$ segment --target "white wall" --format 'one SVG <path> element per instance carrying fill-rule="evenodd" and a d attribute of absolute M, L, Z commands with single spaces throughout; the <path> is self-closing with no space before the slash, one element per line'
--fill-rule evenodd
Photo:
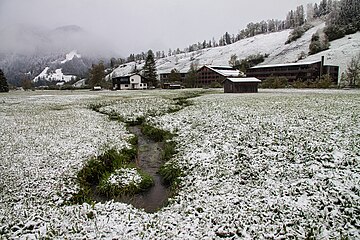
<path fill-rule="evenodd" d="M 136 89 L 147 89 L 147 84 L 141 82 L 141 76 L 139 75 L 134 75 L 130 77 L 130 84 L 121 84 L 120 87 L 121 90 Z"/>
<path fill-rule="evenodd" d="M 130 77 L 130 84 L 140 84 L 141 82 L 141 76 L 139 75 L 134 75 Z"/>
<path fill-rule="evenodd" d="M 126 90 L 130 89 L 130 84 L 120 84 L 120 90 Z"/>

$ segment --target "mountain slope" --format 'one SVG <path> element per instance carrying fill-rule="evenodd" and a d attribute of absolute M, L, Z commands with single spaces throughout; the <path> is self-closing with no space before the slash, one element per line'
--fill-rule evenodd
<path fill-rule="evenodd" d="M 347 64 L 354 55 L 360 51 L 360 33 L 356 33 L 337 40 L 332 42 L 330 49 L 314 55 L 308 56 L 309 47 L 312 35 L 317 31 L 325 28 L 325 23 L 321 22 L 316 22 L 314 27 L 309 30 L 299 39 L 289 44 L 285 44 L 291 30 L 285 30 L 280 32 L 258 35 L 250 38 L 244 39 L 229 45 L 220 47 L 205 49 L 194 52 L 175 55 L 157 60 L 156 63 L 158 73 L 167 73 L 175 68 L 181 72 L 188 72 L 191 62 L 196 62 L 199 66 L 206 65 L 229 65 L 228 61 L 233 54 L 237 55 L 240 60 L 254 54 L 267 54 L 268 56 L 262 64 L 275 64 L 297 62 L 307 62 L 321 59 L 321 56 L 325 56 L 325 64 L 332 65 L 340 65 L 340 71 L 344 71 Z M 136 63 L 133 62 L 120 66 L 112 72 L 112 76 L 119 76 L 129 74 L 136 64 L 137 69 L 141 69 L 144 63 Z M 306 54 L 303 59 L 299 60 L 301 54 Z"/>
<path fill-rule="evenodd" d="M 48 67 L 54 71 L 61 68 L 64 74 L 82 76 L 90 68 L 92 63 L 96 63 L 101 59 L 107 59 L 115 55 L 112 51 L 112 47 L 100 38 L 82 29 L 81 27 L 73 25 L 65 26 L 54 29 L 46 29 L 38 27 L 23 25 L 14 25 L 0 30 L 1 41 L 0 44 L 0 70 L 2 68 L 10 84 L 19 85 L 24 78 L 30 79 L 34 79 Z M 76 55 L 72 50 L 77 49 Z M 60 68 L 54 65 L 62 65 Z"/>
<path fill-rule="evenodd" d="M 77 76 L 85 76 L 91 64 L 91 60 L 86 60 L 88 59 L 82 57 L 76 50 L 74 50 L 62 57 L 48 64 L 41 73 L 34 77 L 33 81 L 38 85 L 46 85 L 46 82 L 55 81 L 63 81 L 68 82 L 72 80 L 75 80 Z"/>

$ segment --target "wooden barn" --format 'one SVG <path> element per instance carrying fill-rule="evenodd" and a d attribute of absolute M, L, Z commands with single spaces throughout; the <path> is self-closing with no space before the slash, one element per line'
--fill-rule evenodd
<path fill-rule="evenodd" d="M 256 78 L 226 78 L 224 82 L 224 93 L 257 93 L 258 91 L 258 86 L 260 82 L 262 81 Z"/>
<path fill-rule="evenodd" d="M 208 66 L 206 65 L 202 67 L 197 71 L 196 87 L 208 87 L 215 86 L 219 84 L 221 85 L 227 77 L 238 77 L 242 75 L 243 75 L 243 73 L 236 69 L 230 66 Z"/>

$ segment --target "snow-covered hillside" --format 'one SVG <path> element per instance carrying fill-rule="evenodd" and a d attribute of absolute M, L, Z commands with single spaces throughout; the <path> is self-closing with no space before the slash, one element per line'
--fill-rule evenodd
<path fill-rule="evenodd" d="M 76 52 L 78 51 L 74 50 L 70 52 L 71 53 L 66 54 L 66 59 L 60 62 L 62 63 L 62 64 L 72 60 L 76 55 L 77 58 L 81 58 L 81 55 Z"/>
<path fill-rule="evenodd" d="M 55 71 L 51 71 L 48 66 L 32 81 L 37 82 L 40 80 L 51 81 L 63 81 L 68 82 L 76 78 L 76 76 L 72 75 L 67 75 L 63 74 L 62 69 L 56 69 Z"/>
<path fill-rule="evenodd" d="M 4 72 L 9 84 L 20 86 L 25 74 L 27 78 L 33 79 L 37 78 L 44 70 L 47 66 L 55 74 L 57 69 L 61 69 L 63 75 L 74 75 L 82 77 L 86 74 L 93 63 L 97 63 L 100 60 L 104 60 L 117 55 L 114 51 L 114 47 L 101 37 L 95 35 L 75 25 L 63 26 L 55 29 L 51 29 L 30 25 L 16 24 L 0 29 L 1 42 L 0 40 L 0 67 Z M 53 78 L 57 80 L 62 80 L 62 74 L 54 76 L 47 76 L 48 79 Z"/>
<path fill-rule="evenodd" d="M 229 45 L 220 47 L 205 49 L 194 52 L 175 55 L 160 59 L 156 61 L 157 70 L 159 74 L 169 72 L 175 68 L 181 72 L 188 72 L 191 62 L 197 62 L 199 66 L 206 65 L 227 65 L 231 55 L 236 54 L 240 60 L 254 54 L 267 54 L 268 56 L 262 64 L 274 64 L 298 62 L 307 62 L 321 59 L 321 56 L 325 56 L 325 64 L 332 65 L 339 65 L 341 73 L 345 69 L 347 64 L 354 55 L 360 52 L 360 33 L 353 34 L 332 42 L 329 50 L 318 53 L 314 55 L 308 56 L 309 47 L 312 35 L 317 31 L 325 27 L 325 23 L 321 22 L 316 22 L 314 27 L 309 30 L 299 39 L 289 44 L 284 44 L 292 30 L 286 30 L 279 32 L 258 35 L 250 38 L 244 39 Z M 112 72 L 112 76 L 116 76 L 127 75 L 133 70 L 136 64 L 137 69 L 141 69 L 145 63 L 138 63 L 132 62 L 120 66 Z M 305 53 L 305 58 L 299 60 L 299 57 Z"/>
<path fill-rule="evenodd" d="M 64 74 L 62 68 L 65 63 L 68 63 L 77 58 L 81 58 L 81 57 L 80 53 L 79 55 L 76 50 L 74 50 L 69 53 L 65 55 L 65 59 L 63 60 L 57 60 L 51 63 L 51 66 L 47 66 L 42 72 L 33 79 L 34 82 L 43 81 L 63 81 L 68 82 L 75 79 L 77 77 L 74 75 Z"/>

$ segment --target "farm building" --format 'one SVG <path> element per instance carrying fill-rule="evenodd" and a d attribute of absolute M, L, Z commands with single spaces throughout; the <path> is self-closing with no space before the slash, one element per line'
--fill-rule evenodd
<path fill-rule="evenodd" d="M 197 76 L 196 85 L 200 87 L 203 86 L 209 86 L 222 84 L 226 78 L 231 77 L 238 77 L 242 75 L 242 72 L 230 66 L 206 66 L 206 65 L 202 67 L 197 71 Z"/>
<path fill-rule="evenodd" d="M 143 89 L 147 89 L 148 86 L 144 77 L 139 74 L 134 74 L 130 75 L 115 77 L 112 78 L 113 88 L 115 90 L 130 90 L 139 89 L 137 90 Z"/>
<path fill-rule="evenodd" d="M 159 76 L 160 82 L 163 83 L 167 83 L 171 82 L 171 73 L 160 73 Z M 188 73 L 180 72 L 179 71 L 179 76 L 181 80 L 179 81 L 183 82 L 185 81 L 187 74 Z"/>
<path fill-rule="evenodd" d="M 253 67 L 248 69 L 246 75 L 248 77 L 255 77 L 259 79 L 264 80 L 270 77 L 285 77 L 290 82 L 298 80 L 309 81 L 313 81 L 323 75 L 329 74 L 329 75 L 334 83 L 337 84 L 338 80 L 339 70 L 339 66 L 324 65 L 324 59 L 322 56 L 321 61 L 298 63 L 279 64 L 273 65 L 262 65 Z"/>
<path fill-rule="evenodd" d="M 226 78 L 224 82 L 224 93 L 257 93 L 258 91 L 258 86 L 260 82 L 262 81 L 256 78 Z"/>

